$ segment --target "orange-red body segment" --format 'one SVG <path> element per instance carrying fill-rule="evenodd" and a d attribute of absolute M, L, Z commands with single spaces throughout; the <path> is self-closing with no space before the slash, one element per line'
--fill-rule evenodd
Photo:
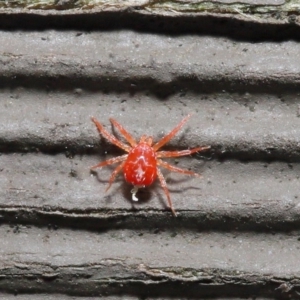
<path fill-rule="evenodd" d="M 128 144 L 121 141 L 112 134 L 107 131 L 102 124 L 93 117 L 92 120 L 101 134 L 105 138 L 118 147 L 124 150 L 127 154 L 106 160 L 90 168 L 93 169 L 98 168 L 117 163 L 120 163 L 114 170 L 111 175 L 107 189 L 108 190 L 118 174 L 123 170 L 124 176 L 126 181 L 134 186 L 132 190 L 132 201 L 138 201 L 136 194 L 139 188 L 151 185 L 155 180 L 157 176 L 167 197 L 168 203 L 172 213 L 176 216 L 172 203 L 165 179 L 159 168 L 159 166 L 178 173 L 200 177 L 200 175 L 192 171 L 179 168 L 163 161 L 161 158 L 177 157 L 189 155 L 201 151 L 209 149 L 210 146 L 199 147 L 191 149 L 176 151 L 157 151 L 163 146 L 178 132 L 187 121 L 191 115 L 187 115 L 174 129 L 156 143 L 153 146 L 153 140 L 151 136 L 143 135 L 138 143 L 134 138 L 124 127 L 115 120 L 110 118 L 111 123 L 116 127 L 126 140 Z"/>
<path fill-rule="evenodd" d="M 156 154 L 151 146 L 146 143 L 141 142 L 135 147 L 131 149 L 125 162 L 123 169 L 124 176 L 126 181 L 131 184 L 135 186 L 147 186 L 153 183 L 157 176 L 157 161 Z"/>

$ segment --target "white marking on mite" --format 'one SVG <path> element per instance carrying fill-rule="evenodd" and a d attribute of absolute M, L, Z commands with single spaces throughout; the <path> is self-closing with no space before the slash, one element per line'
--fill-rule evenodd
<path fill-rule="evenodd" d="M 142 168 L 142 166 L 143 165 L 139 164 L 137 169 L 135 171 L 136 178 L 139 180 L 142 180 L 144 177 L 145 172 Z"/>

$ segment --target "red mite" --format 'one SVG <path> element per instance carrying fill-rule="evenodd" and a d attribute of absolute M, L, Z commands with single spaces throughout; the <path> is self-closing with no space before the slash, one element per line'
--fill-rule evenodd
<path fill-rule="evenodd" d="M 168 134 L 159 141 L 153 145 L 153 138 L 150 136 L 142 135 L 138 143 L 124 127 L 111 117 L 110 122 L 118 129 L 130 145 L 124 143 L 111 134 L 93 117 L 91 119 L 95 124 L 98 130 L 102 136 L 115 145 L 127 152 L 127 154 L 103 161 L 90 168 L 93 169 L 98 168 L 117 163 L 120 163 L 113 171 L 109 180 L 108 190 L 112 184 L 119 172 L 123 169 L 124 176 L 126 181 L 134 186 L 132 190 L 132 201 L 138 201 L 136 194 L 139 188 L 143 188 L 152 184 L 158 176 L 162 187 L 167 197 L 169 206 L 174 216 L 176 216 L 176 213 L 173 207 L 169 192 L 167 188 L 166 182 L 159 168 L 159 166 L 179 173 L 201 177 L 201 175 L 188 170 L 183 169 L 173 166 L 168 163 L 160 159 L 164 158 L 186 156 L 193 153 L 209 149 L 210 146 L 199 147 L 192 149 L 177 151 L 157 151 L 165 144 L 176 135 L 176 134 L 183 126 L 192 115 L 189 114 Z"/>

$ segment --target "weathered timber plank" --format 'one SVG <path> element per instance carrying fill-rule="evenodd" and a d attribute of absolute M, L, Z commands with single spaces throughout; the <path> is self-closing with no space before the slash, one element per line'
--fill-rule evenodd
<path fill-rule="evenodd" d="M 299 298 L 299 124 L 299 77 L 300 71 L 298 13 L 290 4 L 289 10 L 283 10 L 284 5 L 294 3 L 279 0 L 245 3 L 217 2 L 158 2 L 138 3 L 139 7 L 114 6 L 81 10 L 70 9 L 73 2 L 57 1 L 54 5 L 62 10 L 6 9 L 0 10 L 0 27 L 15 30 L 0 32 L 0 214 L 1 228 L 0 291 L 23 298 L 44 299 L 61 294 L 63 299 L 81 296 L 128 298 L 238 298 Z M 178 218 L 173 217 L 166 207 L 165 197 L 157 184 L 139 193 L 140 201 L 133 208 L 129 186 L 120 177 L 108 193 L 104 193 L 111 169 L 99 170 L 98 175 L 90 173 L 89 167 L 98 161 L 119 153 L 116 148 L 101 140 L 89 117 L 94 114 L 110 131 L 108 117 L 116 117 L 136 138 L 145 132 L 159 138 L 173 128 L 182 117 L 192 111 L 194 117 L 168 146 L 171 150 L 211 144 L 211 151 L 174 161 L 177 165 L 203 173 L 202 180 L 165 173 Z M 259 11 L 266 4 L 272 7 L 271 11 Z"/>
<path fill-rule="evenodd" d="M 262 295 L 267 296 L 279 294 L 278 287 L 283 284 L 291 284 L 296 292 L 299 284 L 299 268 L 298 233 L 287 235 L 254 234 L 201 232 L 190 234 L 186 232 L 168 232 L 110 231 L 102 234 L 83 231 L 65 230 L 47 230 L 20 226 L 17 230 L 7 226 L 1 226 L 2 245 L 1 250 L 0 289 L 8 291 L 51 293 L 55 292 L 73 295 L 130 294 L 141 296 L 177 295 L 188 296 L 216 296 L 220 294 L 229 296 Z M 254 244 L 256 251 L 252 251 Z"/>
<path fill-rule="evenodd" d="M 276 159 L 290 161 L 299 159 L 299 131 L 300 125 L 298 97 L 299 91 L 299 43 L 286 42 L 275 48 L 272 43 L 256 44 L 244 42 L 238 44 L 227 39 L 187 36 L 166 39 L 162 36 L 150 34 L 134 34 L 129 31 L 117 33 L 94 33 L 82 36 L 73 31 L 56 33 L 47 31 L 22 34 L 11 40 L 9 32 L 0 32 L 5 43 L 0 45 L 2 53 L 2 79 L 0 116 L 3 122 L 0 128 L 0 147 L 2 151 L 30 151 L 59 152 L 67 150 L 73 153 L 92 151 L 99 140 L 89 116 L 94 115 L 107 125 L 109 117 L 113 116 L 121 122 L 137 137 L 147 132 L 158 138 L 172 128 L 186 113 L 195 112 L 182 135 L 174 138 L 169 145 L 181 148 L 205 144 L 213 146 L 209 156 L 221 158 L 231 157 L 254 160 L 265 159 L 269 160 Z M 165 123 L 164 116 L 170 113 L 174 117 Z M 36 49 L 37 56 L 31 54 L 31 49 Z M 140 121 L 139 115 L 147 116 Z M 71 45 L 80 42 L 76 48 Z M 152 121 L 155 114 L 156 122 Z"/>
<path fill-rule="evenodd" d="M 108 13 L 123 13 L 128 16 L 133 12 L 136 14 L 135 19 L 139 15 L 153 15 L 167 17 L 167 16 L 180 17 L 184 16 L 193 17 L 198 16 L 198 17 L 210 15 L 216 17 L 224 17 L 228 19 L 232 18 L 246 22 L 270 24 L 285 24 L 290 23 L 295 24 L 299 24 L 299 2 L 296 0 L 283 1 L 285 0 L 252 0 L 230 1 L 226 0 L 210 1 L 205 1 L 201 0 L 195 1 L 184 1 L 144 0 L 140 1 L 134 0 L 127 0 L 123 1 L 117 0 L 106 1 L 80 0 L 75 1 L 73 0 L 62 1 L 48 0 L 44 1 L 40 0 L 27 0 L 17 1 L 4 1 L 0 2 L 0 7 L 4 14 L 20 14 L 45 15 L 45 11 L 49 16 L 58 15 L 79 15 L 100 13 L 100 17 Z"/>
<path fill-rule="evenodd" d="M 135 204 L 131 200 L 131 188 L 120 175 L 108 193 L 104 193 L 111 171 L 110 167 L 99 170 L 97 176 L 92 176 L 88 168 L 100 159 L 96 156 L 75 156 L 72 160 L 64 155 L 22 154 L 1 154 L 0 159 L 1 164 L 0 181 L 0 210 L 3 221 L 22 222 L 42 224 L 55 224 L 61 226 L 72 226 L 97 229 L 116 227 L 142 228 L 155 226 L 168 228 L 177 227 L 200 229 L 212 227 L 221 230 L 232 228 L 259 230 L 277 229 L 282 230 L 299 228 L 300 218 L 298 193 L 299 189 L 299 165 L 274 162 L 269 164 L 253 163 L 242 163 L 237 161 L 215 162 L 217 161 L 200 162 L 196 159 L 182 159 L 178 167 L 190 168 L 203 174 L 202 179 L 167 173 L 167 181 L 174 205 L 179 214 L 179 218 L 174 218 L 166 207 L 166 199 L 158 183 L 137 193 L 141 201 Z"/>

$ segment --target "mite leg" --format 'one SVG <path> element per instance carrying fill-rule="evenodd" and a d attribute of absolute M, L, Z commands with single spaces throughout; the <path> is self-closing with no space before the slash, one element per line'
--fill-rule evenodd
<path fill-rule="evenodd" d="M 171 210 L 174 216 L 176 216 L 176 213 L 173 207 L 173 206 L 168 189 L 167 190 L 167 185 L 162 173 L 161 172 L 159 168 L 157 168 L 157 174 L 160 181 L 162 187 L 167 197 L 168 202 L 169 206 L 169 207 Z"/>
<path fill-rule="evenodd" d="M 176 135 L 176 134 L 183 126 L 188 120 L 191 116 L 191 114 L 189 114 L 168 134 L 159 141 L 153 146 L 153 150 L 156 151 L 160 148 Z"/>
<path fill-rule="evenodd" d="M 189 149 L 180 151 L 159 151 L 156 153 L 158 158 L 162 157 L 173 157 L 186 156 L 194 153 L 197 152 L 203 151 L 212 148 L 209 146 L 206 146 L 202 147 L 198 147 L 193 149 Z"/>
<path fill-rule="evenodd" d="M 112 118 L 110 118 L 110 122 L 119 130 L 124 137 L 129 143 L 132 147 L 135 147 L 137 144 L 136 140 L 135 140 L 129 132 L 119 123 L 114 119 Z"/>
<path fill-rule="evenodd" d="M 99 164 L 96 165 L 91 167 L 90 169 L 94 169 L 102 167 L 113 164 L 123 161 L 127 158 L 128 155 L 126 154 L 121 156 L 120 156 L 109 159 L 99 163 Z"/>
<path fill-rule="evenodd" d="M 129 152 L 131 149 L 131 147 L 118 140 L 115 136 L 110 133 L 104 128 L 102 124 L 93 117 L 90 119 L 93 121 L 97 128 L 100 134 L 104 135 L 102 136 L 104 137 L 112 143 L 127 152 Z"/>
<path fill-rule="evenodd" d="M 119 165 L 118 165 L 112 173 L 110 179 L 109 178 L 109 183 L 107 188 L 105 192 L 107 192 L 111 186 L 113 182 L 118 174 L 122 169 L 124 167 L 125 161 L 124 161 Z"/>
<path fill-rule="evenodd" d="M 200 174 L 187 170 L 176 167 L 169 164 L 161 160 L 158 160 L 157 163 L 158 165 L 170 170 L 171 171 L 172 171 L 188 175 L 192 175 L 198 177 L 202 177 Z"/>

